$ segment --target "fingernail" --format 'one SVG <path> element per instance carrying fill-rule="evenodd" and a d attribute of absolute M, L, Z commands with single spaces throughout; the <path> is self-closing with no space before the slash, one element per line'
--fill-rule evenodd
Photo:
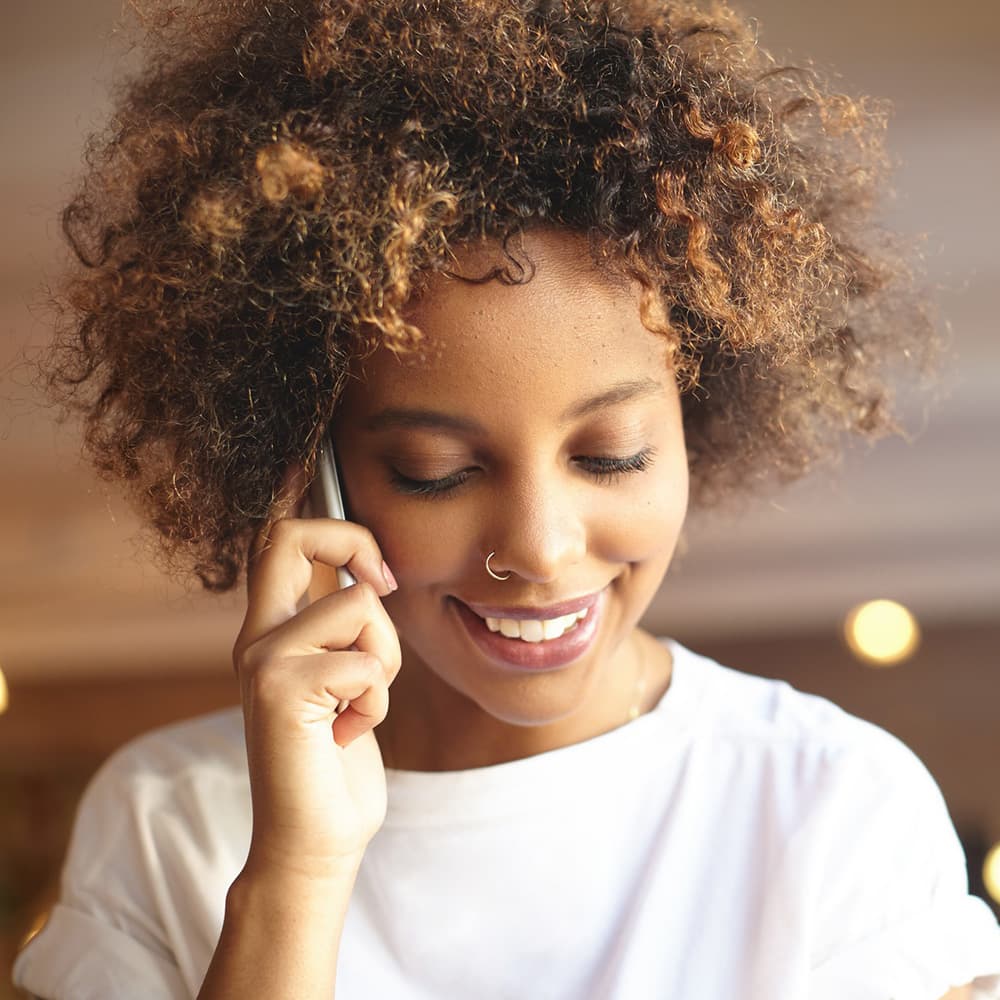
<path fill-rule="evenodd" d="M 398 584 L 394 576 L 385 561 L 383 559 L 382 566 L 382 571 L 385 581 L 391 592 L 398 589 Z"/>

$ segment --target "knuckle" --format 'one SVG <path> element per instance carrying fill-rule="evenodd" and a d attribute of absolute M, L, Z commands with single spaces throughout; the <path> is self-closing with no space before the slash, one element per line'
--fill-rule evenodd
<path fill-rule="evenodd" d="M 285 699 L 285 683 L 281 672 L 273 668 L 273 665 L 264 665 L 264 667 L 254 670 L 247 678 L 248 689 L 252 696 L 253 701 L 260 704 L 276 703 Z"/>
<path fill-rule="evenodd" d="M 254 538 L 248 562 L 248 582 L 252 574 L 256 572 L 259 565 L 264 556 L 271 550 L 277 547 L 287 545 L 290 534 L 292 530 L 287 520 L 277 520 L 268 522 L 262 527 Z"/>
<path fill-rule="evenodd" d="M 288 545 L 298 532 L 298 525 L 295 519 L 289 518 L 282 518 L 272 523 L 268 528 L 265 544 L 272 546 L 283 546 Z"/>
<path fill-rule="evenodd" d="M 272 659 L 269 651 L 266 647 L 264 640 L 258 640 L 257 642 L 242 646 L 238 643 L 233 656 L 234 666 L 238 674 L 242 676 L 253 677 L 261 673 Z"/>
<path fill-rule="evenodd" d="M 377 562 L 381 562 L 381 551 L 373 533 L 368 527 L 354 523 L 352 526 L 355 530 L 357 534 L 356 543 L 356 552 L 363 556 L 368 552 L 375 558 Z"/>
<path fill-rule="evenodd" d="M 391 662 L 386 664 L 386 675 L 389 683 L 393 682 L 402 668 L 401 655 L 398 650 L 394 650 Z"/>
<path fill-rule="evenodd" d="M 248 672 L 251 646 L 238 639 L 233 648 L 232 655 L 232 660 L 233 666 L 236 672 L 241 675 Z"/>
<path fill-rule="evenodd" d="M 385 693 L 380 697 L 379 706 L 375 716 L 376 720 L 374 724 L 377 725 L 384 721 L 388 714 L 389 708 L 389 703 L 388 692 L 386 688 Z"/>
<path fill-rule="evenodd" d="M 234 643 L 231 653 L 231 662 L 235 671 L 240 672 L 244 655 L 246 650 L 246 646 L 242 638 L 242 633 Z"/>
<path fill-rule="evenodd" d="M 372 677 L 381 676 L 383 671 L 383 665 L 381 660 L 376 654 L 369 652 L 362 652 L 360 656 L 359 666 L 364 673 Z"/>
<path fill-rule="evenodd" d="M 349 522 L 357 533 L 359 545 L 373 547 L 377 548 L 377 544 L 375 540 L 374 535 L 370 529 L 366 526 L 355 522 Z"/>
<path fill-rule="evenodd" d="M 354 592 L 355 599 L 364 607 L 369 609 L 373 609 L 380 605 L 380 600 L 377 592 L 374 586 L 366 581 L 360 581 L 355 585 Z"/>
<path fill-rule="evenodd" d="M 385 644 L 382 661 L 387 680 L 390 684 L 401 668 L 402 662 L 402 657 L 400 645 L 394 630 Z"/>

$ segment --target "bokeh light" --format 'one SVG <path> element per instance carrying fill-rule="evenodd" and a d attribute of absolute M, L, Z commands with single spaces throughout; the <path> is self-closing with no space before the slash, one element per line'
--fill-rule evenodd
<path fill-rule="evenodd" d="M 983 863 L 982 873 L 984 886 L 991 897 L 996 903 L 1000 904 L 1000 841 L 989 850 Z"/>
<path fill-rule="evenodd" d="M 35 914 L 28 929 L 21 938 L 17 945 L 17 951 L 23 950 L 46 925 L 50 915 L 50 909 L 44 908 Z"/>
<path fill-rule="evenodd" d="M 889 666 L 902 662 L 914 653 L 920 642 L 920 630 L 915 618 L 907 608 L 895 601 L 880 599 L 867 602 L 856 607 L 849 612 L 844 623 L 845 640 L 856 657 L 865 662 L 878 666 Z"/>

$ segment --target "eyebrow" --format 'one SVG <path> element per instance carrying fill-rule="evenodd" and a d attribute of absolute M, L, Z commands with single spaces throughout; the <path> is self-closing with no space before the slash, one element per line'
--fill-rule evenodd
<path fill-rule="evenodd" d="M 559 423 L 566 423 L 607 407 L 655 394 L 663 394 L 663 385 L 648 377 L 619 382 L 604 392 L 575 403 L 560 416 Z"/>
<path fill-rule="evenodd" d="M 436 429 L 468 434 L 485 434 L 485 428 L 475 420 L 431 409 L 394 407 L 385 409 L 372 416 L 364 425 L 365 431 L 381 431 L 389 429 Z M 663 393 L 663 385 L 648 377 L 640 379 L 623 381 L 596 395 L 576 402 L 563 412 L 558 419 L 560 424 L 565 424 L 605 408 L 651 395 Z"/>

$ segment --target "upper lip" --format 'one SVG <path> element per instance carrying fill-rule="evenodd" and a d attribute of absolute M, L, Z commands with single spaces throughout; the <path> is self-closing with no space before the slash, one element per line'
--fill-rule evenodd
<path fill-rule="evenodd" d="M 524 605 L 502 607 L 463 601 L 474 613 L 483 618 L 489 618 L 519 620 L 545 620 L 559 618 L 592 607 L 598 600 L 602 591 L 596 591 L 583 596 L 569 599 L 545 607 Z"/>

